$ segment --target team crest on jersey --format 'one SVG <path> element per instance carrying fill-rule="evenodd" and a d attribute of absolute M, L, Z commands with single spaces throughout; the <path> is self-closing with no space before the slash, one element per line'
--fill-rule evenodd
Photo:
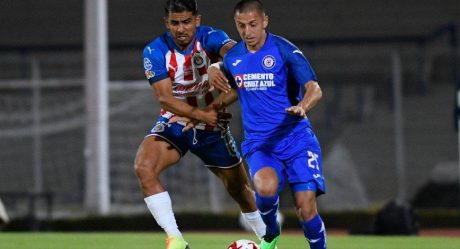
<path fill-rule="evenodd" d="M 152 128 L 151 133 L 154 133 L 163 132 L 165 128 L 164 125 L 164 123 L 158 123 Z"/>
<path fill-rule="evenodd" d="M 267 69 L 271 69 L 275 66 L 276 62 L 275 58 L 273 58 L 275 57 L 271 55 L 267 55 L 263 58 L 262 62 L 263 66 Z"/>
<path fill-rule="evenodd" d="M 151 60 L 150 62 L 149 58 L 145 57 L 144 60 L 144 69 L 146 70 L 150 70 L 152 67 Z"/>
<path fill-rule="evenodd" d="M 197 67 L 201 67 L 203 66 L 205 61 L 203 57 L 199 53 L 195 53 L 193 56 L 193 64 Z"/>

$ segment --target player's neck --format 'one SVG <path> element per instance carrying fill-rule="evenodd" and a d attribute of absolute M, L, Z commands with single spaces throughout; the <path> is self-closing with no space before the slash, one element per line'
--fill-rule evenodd
<path fill-rule="evenodd" d="M 192 45 L 193 44 L 195 43 L 193 41 L 188 44 L 189 45 L 184 46 L 178 45 L 176 42 L 176 45 L 180 50 L 184 52 L 189 50 Z"/>

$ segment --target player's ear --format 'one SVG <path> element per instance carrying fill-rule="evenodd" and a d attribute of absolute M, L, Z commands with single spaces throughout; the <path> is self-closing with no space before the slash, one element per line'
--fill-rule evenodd
<path fill-rule="evenodd" d="M 165 27 L 169 30 L 169 24 L 168 17 L 164 17 L 163 21 L 164 20 Z"/>
<path fill-rule="evenodd" d="M 201 15 L 196 15 L 195 18 L 196 24 L 195 25 L 196 27 L 200 26 L 201 19 Z"/>
<path fill-rule="evenodd" d="M 265 29 L 268 25 L 269 19 L 268 15 L 265 15 L 264 13 L 263 20 L 263 28 Z"/>

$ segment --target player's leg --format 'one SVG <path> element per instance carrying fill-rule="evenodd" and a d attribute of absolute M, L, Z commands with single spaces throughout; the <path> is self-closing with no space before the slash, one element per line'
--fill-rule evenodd
<path fill-rule="evenodd" d="M 249 225 L 255 233 L 258 238 L 262 238 L 265 233 L 266 227 L 258 211 L 256 206 L 254 193 L 250 186 L 249 179 L 246 172 L 245 168 L 242 162 L 231 168 L 221 168 L 213 167 L 209 168 L 214 174 L 220 178 L 223 184 L 227 191 L 233 199 L 237 202 L 239 206 L 243 216 L 247 221 Z"/>
<path fill-rule="evenodd" d="M 277 216 L 279 205 L 279 193 L 281 189 L 280 182 L 280 178 L 276 170 L 271 167 L 263 167 L 255 173 L 253 180 L 254 186 L 256 193 L 256 203 L 266 227 L 266 232 L 260 245 L 261 249 L 275 249 L 281 230 L 280 225 L 277 220 Z"/>
<path fill-rule="evenodd" d="M 287 171 L 288 178 L 294 197 L 296 210 L 306 238 L 310 245 L 311 249 L 326 249 L 326 233 L 324 224 L 317 210 L 317 205 L 316 198 L 325 192 L 324 182 L 322 174 L 322 162 L 320 146 L 316 138 L 312 132 L 308 132 L 305 136 L 297 138 L 298 143 L 287 150 L 292 151 L 297 155 L 305 155 L 303 156 L 298 156 L 287 162 Z M 298 148 L 304 151 L 299 152 Z M 307 149 L 305 154 L 305 147 Z"/>
<path fill-rule="evenodd" d="M 283 172 L 283 163 L 274 158 L 270 154 L 263 151 L 257 151 L 246 157 L 247 158 L 256 194 L 256 203 L 263 220 L 267 227 L 266 232 L 260 245 L 260 249 L 275 249 L 281 230 L 280 225 L 277 220 L 277 216 L 279 205 L 279 194 L 282 189 L 284 181 Z"/>
<path fill-rule="evenodd" d="M 320 215 L 317 211 L 316 200 L 316 185 L 313 181 L 308 183 L 300 184 L 296 184 L 294 195 L 296 211 L 300 221 L 305 236 L 310 245 L 311 249 L 326 249 L 326 232 L 325 227 Z"/>
<path fill-rule="evenodd" d="M 242 212 L 244 218 L 245 218 L 257 237 L 261 238 L 265 233 L 265 226 L 256 208 L 254 195 L 250 187 L 248 177 L 234 139 L 228 129 L 223 131 L 212 132 L 196 130 L 195 138 L 200 141 L 196 145 L 191 147 L 191 151 L 203 160 L 206 166 L 216 175 L 221 179 L 226 189 L 231 196 L 238 204 Z"/>
<path fill-rule="evenodd" d="M 173 211 L 170 195 L 165 189 L 160 179 L 160 174 L 170 166 L 180 160 L 181 156 L 178 150 L 178 146 L 179 142 L 175 143 L 170 141 L 175 140 L 179 141 L 174 136 L 174 127 L 162 126 L 162 129 L 152 129 L 151 135 L 146 137 L 140 145 L 135 158 L 135 171 L 142 191 L 145 197 L 144 199 L 149 209 L 157 223 L 161 226 L 168 235 L 167 244 L 167 249 L 187 249 L 188 245 L 183 238 L 181 233 L 178 228 Z M 176 128 L 181 130 L 181 127 Z"/>

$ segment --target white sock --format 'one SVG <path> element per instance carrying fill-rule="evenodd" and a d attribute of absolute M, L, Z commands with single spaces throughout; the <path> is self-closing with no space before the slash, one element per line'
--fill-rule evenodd
<path fill-rule="evenodd" d="M 146 203 L 148 208 L 159 226 L 161 226 L 168 236 L 175 236 L 182 237 L 182 235 L 178 228 L 174 214 L 172 208 L 172 204 L 171 199 L 167 191 L 149 196 L 143 199 Z"/>
<path fill-rule="evenodd" d="M 266 226 L 261 217 L 258 211 L 253 211 L 255 212 L 243 213 L 242 214 L 243 216 L 246 220 L 252 229 L 255 233 L 258 238 L 260 239 L 265 235 L 266 231 Z"/>

